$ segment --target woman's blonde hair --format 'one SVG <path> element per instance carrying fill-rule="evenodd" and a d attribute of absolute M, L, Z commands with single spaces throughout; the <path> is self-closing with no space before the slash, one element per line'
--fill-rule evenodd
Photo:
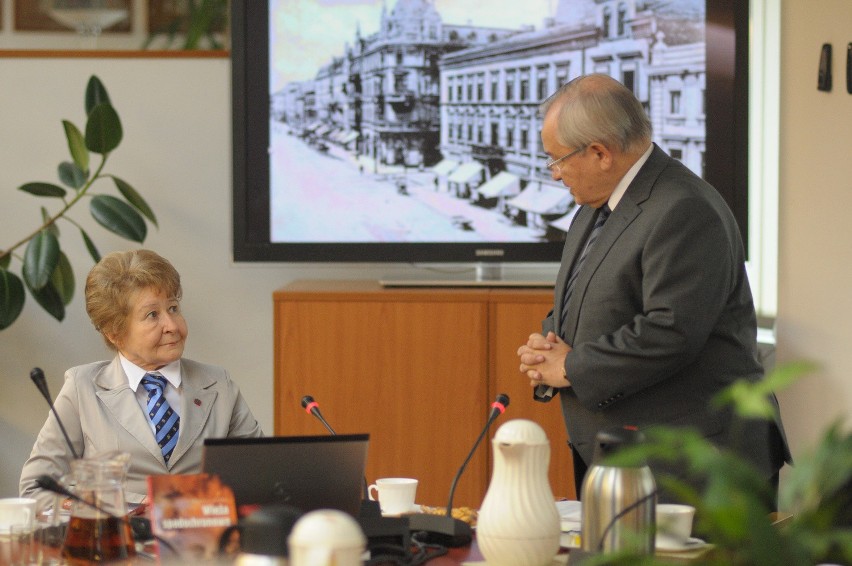
<path fill-rule="evenodd" d="M 135 292 L 148 288 L 152 288 L 180 301 L 182 294 L 179 274 L 169 261 L 152 251 L 144 249 L 120 252 L 114 252 L 105 256 L 93 267 L 88 275 L 85 288 L 86 310 L 94 326 L 103 336 L 108 347 L 113 350 L 117 349 L 110 336 L 120 338 L 126 335 L 131 305 L 131 299 Z"/>

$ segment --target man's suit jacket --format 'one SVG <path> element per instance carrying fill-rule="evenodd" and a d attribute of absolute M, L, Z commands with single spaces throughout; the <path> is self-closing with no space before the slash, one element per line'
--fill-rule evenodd
<path fill-rule="evenodd" d="M 591 229 L 595 210 L 583 206 L 568 233 L 555 287 L 555 308 L 543 322 L 543 331 L 556 331 L 573 349 L 565 361 L 570 387 L 559 391 L 569 438 L 587 464 L 592 463 L 595 433 L 610 426 L 659 424 L 696 426 L 711 441 L 738 449 L 770 477 L 789 457 L 779 417 L 776 423 L 748 422 L 736 435 L 732 414 L 709 408 L 710 398 L 737 379 L 760 380 L 764 372 L 757 359 L 755 311 L 745 269 L 743 244 L 734 217 L 718 192 L 656 146 L 606 222 L 584 262 L 568 304 L 564 322 L 559 319 L 567 276 Z"/>
<path fill-rule="evenodd" d="M 129 502 L 140 502 L 147 492 L 146 476 L 156 474 L 186 474 L 200 472 L 202 440 L 209 437 L 260 437 L 263 433 L 236 385 L 225 369 L 185 359 L 181 359 L 181 380 L 182 396 L 179 440 L 167 465 L 155 439 L 148 420 L 127 380 L 118 356 L 111 361 L 102 361 L 69 369 L 65 375 L 65 382 L 54 403 L 77 454 L 84 458 L 117 450 L 131 454 L 125 496 Z M 73 458 L 54 416 L 50 414 L 21 473 L 20 495 L 38 497 L 41 507 L 52 502 L 52 496 L 37 488 L 34 480 L 45 473 L 57 479 L 70 471 L 69 464 Z"/>

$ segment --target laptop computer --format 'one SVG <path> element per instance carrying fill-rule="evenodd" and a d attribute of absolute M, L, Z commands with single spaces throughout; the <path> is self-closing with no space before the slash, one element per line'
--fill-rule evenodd
<path fill-rule="evenodd" d="M 233 490 L 238 509 L 274 503 L 291 505 L 305 512 L 317 509 L 339 509 L 357 518 L 360 510 L 369 437 L 368 433 L 351 435 L 291 436 L 252 438 L 205 438 L 202 449 L 202 472 L 218 475 L 222 482 Z"/>

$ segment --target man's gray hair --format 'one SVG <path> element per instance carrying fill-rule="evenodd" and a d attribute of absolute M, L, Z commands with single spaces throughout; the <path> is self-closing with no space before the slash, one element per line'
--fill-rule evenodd
<path fill-rule="evenodd" d="M 578 148 L 597 142 L 609 147 L 626 151 L 634 147 L 645 147 L 652 137 L 652 127 L 647 114 L 633 92 L 616 80 L 606 74 L 591 74 L 578 77 L 563 85 L 540 105 L 541 116 L 545 116 L 552 109 L 557 113 L 557 141 L 565 147 Z"/>

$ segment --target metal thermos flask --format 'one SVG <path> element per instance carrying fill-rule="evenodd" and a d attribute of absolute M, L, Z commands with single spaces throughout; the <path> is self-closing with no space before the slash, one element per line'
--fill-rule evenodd
<path fill-rule="evenodd" d="M 654 554 L 654 543 L 656 485 L 650 468 L 646 465 L 631 467 L 615 467 L 602 461 L 605 457 L 626 446 L 643 442 L 644 436 L 632 427 L 603 430 L 597 434 L 593 463 L 586 474 L 582 487 L 582 526 L 581 547 L 583 551 L 591 553 L 630 551 L 643 554 Z"/>

